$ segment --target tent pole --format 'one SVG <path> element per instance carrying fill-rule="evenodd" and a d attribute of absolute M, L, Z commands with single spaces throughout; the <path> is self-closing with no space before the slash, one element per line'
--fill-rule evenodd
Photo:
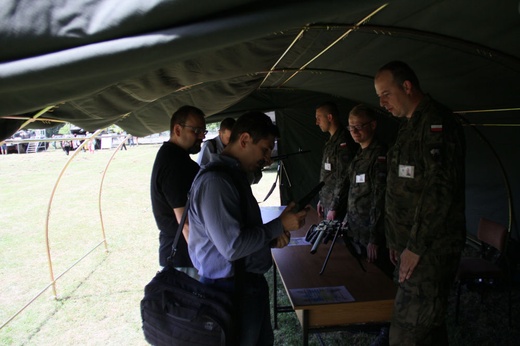
<path fill-rule="evenodd" d="M 340 41 L 342 40 L 352 32 L 356 30 L 365 23 L 369 20 L 376 14 L 385 8 L 389 4 L 387 3 L 381 6 L 362 19 L 360 21 L 350 28 L 343 34 L 328 46 L 310 60 L 301 67 L 295 72 L 286 80 L 280 85 L 277 87 L 281 87 L 284 85 L 290 80 L 314 61 L 334 46 Z"/>
<path fill-rule="evenodd" d="M 103 172 L 102 178 L 100 184 L 98 199 L 99 212 L 102 232 L 102 235 L 105 246 L 105 251 L 108 252 L 108 248 L 106 238 L 103 218 L 102 207 L 102 200 L 101 200 L 103 185 L 107 170 L 112 161 L 115 156 L 120 150 L 123 145 L 128 139 L 131 135 L 129 133 L 121 142 L 116 149 L 110 158 Z"/>
<path fill-rule="evenodd" d="M 275 69 L 275 68 L 278 64 L 285 56 L 296 43 L 303 36 L 304 32 L 308 30 L 308 26 L 305 26 L 299 33 L 289 46 L 275 63 L 271 68 L 262 81 L 259 87 L 257 88 L 261 88 L 264 83 L 271 74 Z"/>
<path fill-rule="evenodd" d="M 507 193 L 508 207 L 508 232 L 511 232 L 512 228 L 513 220 L 513 214 L 512 199 L 511 188 L 509 180 L 504 166 L 498 154 L 492 145 L 489 141 L 483 134 L 480 130 L 478 130 L 474 124 L 472 124 L 461 114 L 456 113 L 458 117 L 475 131 L 481 140 L 488 146 L 492 153 L 500 168 L 504 182 L 505 188 Z"/>
<path fill-rule="evenodd" d="M 55 193 L 63 175 L 65 171 L 71 162 L 81 150 L 88 142 L 86 139 L 74 152 L 69 159 L 65 165 L 60 173 L 51 193 L 50 199 L 48 204 L 47 211 L 45 227 L 45 231 L 46 245 L 47 255 L 50 273 L 51 284 L 52 284 L 54 298 L 57 298 L 56 281 L 53 270 L 51 252 L 50 253 L 49 230 L 49 222 L 51 210 L 51 207 Z M 92 137 L 97 136 L 102 130 L 100 129 L 95 132 Z"/>

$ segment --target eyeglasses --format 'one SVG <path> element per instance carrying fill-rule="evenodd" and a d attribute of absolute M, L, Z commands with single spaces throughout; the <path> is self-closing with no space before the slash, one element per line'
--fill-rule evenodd
<path fill-rule="evenodd" d="M 351 132 L 356 131 L 360 131 L 367 125 L 373 122 L 375 120 L 372 120 L 365 123 L 358 125 L 346 126 L 347 130 Z"/>
<path fill-rule="evenodd" d="M 180 126 L 190 128 L 196 135 L 203 134 L 205 135 L 209 132 L 205 128 L 195 127 L 184 124 L 180 124 Z"/>

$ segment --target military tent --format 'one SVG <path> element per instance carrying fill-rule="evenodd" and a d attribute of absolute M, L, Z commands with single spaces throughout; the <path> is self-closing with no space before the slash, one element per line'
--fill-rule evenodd
<path fill-rule="evenodd" d="M 4 0 L 0 9 L 0 138 L 7 138 L 22 126 L 38 128 L 53 125 L 55 120 L 68 121 L 91 132 L 115 123 L 133 135 L 142 136 L 167 130 L 171 113 L 183 104 L 197 105 L 214 121 L 249 110 L 274 111 L 282 133 L 279 143 L 280 154 L 311 149 L 308 153 L 287 158 L 285 164 L 290 182 L 282 185 L 283 204 L 292 196 L 299 196 L 317 182 L 321 148 L 326 138 L 314 124 L 314 106 L 325 100 L 336 101 L 345 117 L 351 107 L 359 103 L 379 107 L 373 86 L 373 76 L 378 67 L 391 60 L 405 60 L 417 72 L 423 89 L 463 118 L 468 145 L 467 162 L 467 201 L 468 233 L 474 233 L 480 215 L 506 224 L 518 239 L 519 231 L 515 218 L 518 212 L 520 166 L 518 162 L 520 102 L 520 16 L 518 0 L 484 1 L 454 0 L 389 1 L 303 0 L 299 1 L 209 0 L 56 0 L 52 1 Z M 395 121 L 381 111 L 380 135 L 390 144 L 395 134 Z"/>

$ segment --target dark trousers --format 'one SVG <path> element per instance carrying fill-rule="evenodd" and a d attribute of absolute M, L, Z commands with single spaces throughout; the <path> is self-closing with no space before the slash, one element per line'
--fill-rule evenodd
<path fill-rule="evenodd" d="M 428 255 L 422 256 L 410 279 L 398 285 L 398 290 L 394 302 L 394 309 L 390 331 L 390 345 L 406 346 L 411 345 L 422 345 L 437 346 L 448 345 L 448 340 L 445 320 L 449 294 L 458 266 L 460 255 L 456 254 L 450 255 Z M 395 276 L 397 282 L 399 263 L 396 267 Z"/>
<path fill-rule="evenodd" d="M 228 293 L 233 295 L 237 310 L 237 319 L 239 334 L 239 346 L 266 346 L 274 344 L 274 335 L 271 324 L 268 284 L 263 274 L 244 273 L 244 279 L 239 283 L 235 283 L 234 278 L 219 280 L 214 280 L 202 277 L 200 281 L 206 284 L 214 286 Z M 236 292 L 236 287 L 239 287 L 239 292 Z"/>

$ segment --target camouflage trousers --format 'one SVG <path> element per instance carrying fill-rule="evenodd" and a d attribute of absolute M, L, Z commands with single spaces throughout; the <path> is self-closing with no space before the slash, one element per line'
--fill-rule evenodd
<path fill-rule="evenodd" d="M 455 277 L 460 259 L 460 255 L 449 254 L 449 255 L 436 256 L 428 255 L 422 256 L 410 279 L 400 284 L 394 302 L 394 308 L 390 330 L 390 345 L 430 345 L 435 346 L 448 344 L 448 340 L 445 320 L 450 289 Z M 394 272 L 394 279 L 397 283 L 399 262 Z"/>

